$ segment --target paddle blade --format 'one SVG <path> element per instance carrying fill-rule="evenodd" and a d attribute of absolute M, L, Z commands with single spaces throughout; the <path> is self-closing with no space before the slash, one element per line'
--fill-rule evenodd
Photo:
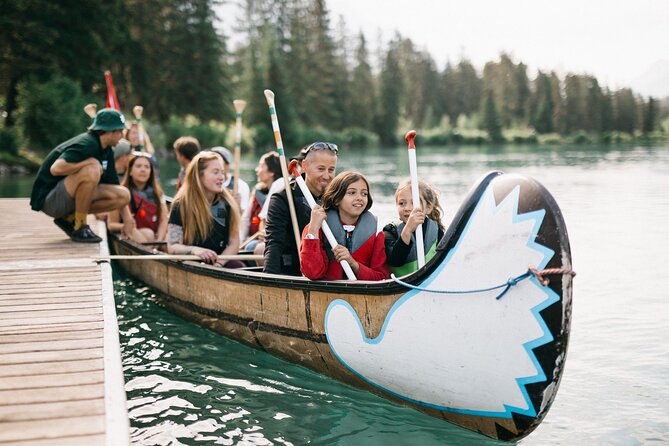
<path fill-rule="evenodd" d="M 416 136 L 416 132 L 415 130 L 411 130 L 407 132 L 405 136 L 405 140 L 408 144 L 408 148 L 411 149 L 415 149 L 414 140 Z"/>
<path fill-rule="evenodd" d="M 121 112 L 121 108 L 117 98 L 111 74 L 109 70 L 104 72 L 107 87 L 107 91 L 106 106 L 108 108 L 114 109 Z"/>
<path fill-rule="evenodd" d="M 289 164 L 288 165 L 288 171 L 291 176 L 296 177 L 300 175 L 299 171 L 297 167 L 298 165 L 298 161 L 296 160 L 291 160 Z"/>

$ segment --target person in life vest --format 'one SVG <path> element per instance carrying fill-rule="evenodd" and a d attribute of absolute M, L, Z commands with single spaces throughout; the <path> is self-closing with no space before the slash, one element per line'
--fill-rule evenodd
<path fill-rule="evenodd" d="M 300 253 L 301 271 L 308 279 L 346 279 L 340 261 L 346 260 L 359 280 L 383 280 L 389 277 L 386 261 L 383 232 L 377 232 L 377 219 L 369 210 L 373 204 L 368 181 L 358 172 L 343 172 L 334 178 L 323 194 L 321 205 L 313 208 L 310 221 L 304 230 Z M 323 221 L 327 222 L 339 244 L 332 248 L 324 237 L 321 229 Z"/>
<path fill-rule="evenodd" d="M 130 190 L 131 196 L 129 207 L 136 223 L 136 229 L 130 235 L 130 239 L 139 243 L 161 241 L 165 240 L 167 232 L 168 212 L 164 195 L 156 176 L 155 168 L 149 159 L 151 155 L 145 152 L 132 152 L 127 171 L 121 184 Z M 110 213 L 108 226 L 111 232 L 119 231 L 122 225 L 120 212 L 116 211 Z"/>
<path fill-rule="evenodd" d="M 211 147 L 209 150 L 218 154 L 222 157 L 226 177 L 224 185 L 231 193 L 237 202 L 242 216 L 242 221 L 240 225 L 240 240 L 246 239 L 248 232 L 248 219 L 246 219 L 250 198 L 250 187 L 243 179 L 239 178 L 237 180 L 237 192 L 234 192 L 234 176 L 231 170 L 233 159 L 232 153 L 226 148 L 222 146 Z"/>
<path fill-rule="evenodd" d="M 414 207 L 412 197 L 410 180 L 406 180 L 398 186 L 395 195 L 396 205 L 400 221 L 386 225 L 383 230 L 385 237 L 385 250 L 390 271 L 398 277 L 412 273 L 418 269 L 415 236 L 415 231 L 420 224 L 423 228 L 424 247 L 426 262 L 435 255 L 437 245 L 444 233 L 444 228 L 441 221 L 443 214 L 437 191 L 424 181 L 419 181 L 419 192 L 421 203 L 421 207 Z"/>
<path fill-rule="evenodd" d="M 237 204 L 228 189 L 223 187 L 225 176 L 223 162 L 217 153 L 206 151 L 196 155 L 186 169 L 185 179 L 184 183 L 175 196 L 168 223 L 168 253 L 173 254 L 187 254 L 197 255 L 206 263 L 229 268 L 244 267 L 242 261 L 219 259 L 218 255 L 236 255 L 240 246 L 239 227 L 241 218 Z"/>
<path fill-rule="evenodd" d="M 255 170 L 258 182 L 254 189 L 249 206 L 248 216 L 249 224 L 249 234 L 252 236 L 257 234 L 257 239 L 247 244 L 247 249 L 254 251 L 254 254 L 261 255 L 264 253 L 265 243 L 265 225 L 269 204 L 269 200 L 275 193 L 285 189 L 285 185 L 281 168 L 279 154 L 275 151 L 271 151 L 262 155 Z M 263 266 L 263 261 L 257 261 L 257 266 Z"/>

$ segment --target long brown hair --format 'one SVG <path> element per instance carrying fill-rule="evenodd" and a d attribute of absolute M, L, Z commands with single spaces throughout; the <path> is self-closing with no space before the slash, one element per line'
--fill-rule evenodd
<path fill-rule="evenodd" d="M 364 212 L 370 209 L 373 203 L 373 201 L 369 184 L 365 177 L 361 174 L 357 172 L 343 172 L 338 174 L 327 187 L 322 196 L 321 201 L 321 206 L 326 210 L 337 208 L 339 204 L 345 195 L 347 190 L 350 185 L 360 180 L 363 180 L 367 186 L 368 194 L 368 200 Z"/>
<path fill-rule="evenodd" d="M 157 218 L 160 222 L 161 214 L 161 201 L 164 193 L 156 177 L 154 166 L 150 159 L 150 155 L 147 153 L 133 152 L 133 155 L 130 159 L 123 179 L 121 185 L 126 187 L 132 192 L 133 189 L 139 190 L 130 174 L 137 159 L 142 158 L 146 159 L 149 163 L 150 169 L 150 176 L 145 187 L 149 186 L 153 189 L 157 202 Z"/>
<path fill-rule="evenodd" d="M 178 205 L 183 227 L 183 242 L 187 245 L 193 244 L 196 238 L 205 239 L 213 227 L 214 219 L 211 210 L 211 205 L 207 199 L 201 180 L 202 174 L 212 160 L 220 160 L 219 155 L 214 152 L 199 152 L 189 164 L 186 170 L 184 183 L 175 196 L 174 205 Z M 224 200 L 230 207 L 228 234 L 238 233 L 241 219 L 239 207 L 227 188 L 223 188 L 214 199 Z"/>

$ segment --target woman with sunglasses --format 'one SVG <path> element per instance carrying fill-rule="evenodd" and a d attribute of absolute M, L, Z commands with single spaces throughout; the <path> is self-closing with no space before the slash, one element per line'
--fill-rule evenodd
<path fill-rule="evenodd" d="M 219 255 L 237 254 L 240 245 L 239 228 L 241 219 L 237 203 L 228 189 L 223 187 L 225 176 L 223 162 L 220 156 L 214 152 L 206 151 L 198 154 L 193 158 L 186 170 L 184 183 L 175 196 L 168 223 L 168 253 L 173 254 L 191 254 L 199 256 L 205 263 L 232 268 L 244 267 L 243 263 L 237 260 L 223 260 L 218 258 Z"/>
<path fill-rule="evenodd" d="M 152 242 L 165 240 L 167 232 L 168 214 L 165 198 L 157 178 L 154 166 L 149 159 L 151 155 L 145 152 L 131 152 L 131 157 L 124 177 L 121 184 L 130 190 L 131 196 L 129 207 L 136 223 L 136 228 L 129 236 L 131 240 L 140 243 Z M 110 212 L 108 225 L 111 232 L 120 231 L 123 225 L 119 210 Z"/>
<path fill-rule="evenodd" d="M 313 208 L 309 225 L 304 229 L 300 255 L 302 273 L 311 280 L 320 279 L 338 280 L 346 278 L 340 262 L 344 260 L 349 263 L 358 280 L 383 280 L 389 277 L 386 261 L 384 234 L 377 230 L 377 219 L 369 210 L 373 203 L 368 182 L 363 175 L 356 172 L 344 172 L 335 177 L 323 194 L 321 205 Z M 331 247 L 323 235 L 321 227 L 324 221 L 328 223 L 338 243 L 336 247 Z"/>

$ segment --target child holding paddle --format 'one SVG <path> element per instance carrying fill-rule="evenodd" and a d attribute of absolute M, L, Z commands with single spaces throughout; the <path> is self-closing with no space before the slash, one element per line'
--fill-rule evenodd
<path fill-rule="evenodd" d="M 424 181 L 419 181 L 419 192 L 421 203 L 421 207 L 414 207 L 411 192 L 411 183 L 408 179 L 399 185 L 395 194 L 395 199 L 400 222 L 387 224 L 384 228 L 385 244 L 385 250 L 390 271 L 398 277 L 412 273 L 418 269 L 415 236 L 415 232 L 419 225 L 423 226 L 425 257 L 427 262 L 434 254 L 438 243 L 444 233 L 444 228 L 441 220 L 443 213 L 437 191 Z"/>
<path fill-rule="evenodd" d="M 358 280 L 382 280 L 388 278 L 384 245 L 384 236 L 382 232 L 377 232 L 377 219 L 369 210 L 373 203 L 368 182 L 363 175 L 356 172 L 343 172 L 334 178 L 323 194 L 320 206 L 316 206 L 312 209 L 310 223 L 304 228 L 300 254 L 301 270 L 304 275 L 312 280 L 319 279 L 337 280 L 346 278 L 340 262 L 346 259 Z M 333 249 L 324 239 L 321 228 L 326 220 L 338 243 Z"/>

